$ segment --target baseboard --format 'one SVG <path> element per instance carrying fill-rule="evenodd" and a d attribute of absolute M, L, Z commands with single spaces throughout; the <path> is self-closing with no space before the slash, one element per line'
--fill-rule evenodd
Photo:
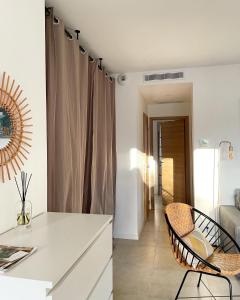
<path fill-rule="evenodd" d="M 115 237 L 113 238 L 120 239 L 125 239 L 134 240 L 138 240 L 139 238 L 138 234 L 126 233 L 114 232 L 113 236 Z"/>

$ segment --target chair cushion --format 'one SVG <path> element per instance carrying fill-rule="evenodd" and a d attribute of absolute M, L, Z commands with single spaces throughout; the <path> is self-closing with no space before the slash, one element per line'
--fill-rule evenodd
<path fill-rule="evenodd" d="M 205 237 L 201 231 L 197 228 L 190 233 L 181 239 L 189 246 L 189 248 L 192 250 L 199 256 L 205 260 L 211 256 L 213 254 L 214 250 L 214 249 Z"/>

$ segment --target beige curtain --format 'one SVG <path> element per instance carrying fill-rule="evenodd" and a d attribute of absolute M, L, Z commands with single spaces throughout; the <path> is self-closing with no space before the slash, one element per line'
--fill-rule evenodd
<path fill-rule="evenodd" d="M 48 155 L 48 211 L 71 212 L 82 212 L 83 190 L 85 163 L 87 115 L 88 93 L 88 56 L 81 53 L 77 41 L 73 39 L 69 39 L 65 34 L 64 24 L 59 20 L 58 23 L 54 22 L 52 13 L 51 16 L 46 17 L 46 63 L 47 67 L 46 71 L 47 75 L 47 123 Z"/>
<path fill-rule="evenodd" d="M 90 213 L 114 214 L 115 198 L 116 163 L 115 144 L 115 109 L 114 105 L 115 101 L 115 90 L 114 81 L 110 80 L 103 71 L 97 68 L 94 74 L 93 95 L 93 139 L 92 164 L 91 187 L 91 192 L 92 196 Z"/>
<path fill-rule="evenodd" d="M 81 52 L 77 41 L 66 36 L 64 26 L 60 20 L 54 23 L 53 10 L 50 15 L 46 17 L 46 41 L 47 105 L 48 171 L 48 210 L 62 212 L 78 212 L 108 214 L 114 214 L 115 198 L 116 162 L 115 117 L 115 84 L 104 71 L 99 69 L 97 62 L 89 61 L 88 55 Z"/>

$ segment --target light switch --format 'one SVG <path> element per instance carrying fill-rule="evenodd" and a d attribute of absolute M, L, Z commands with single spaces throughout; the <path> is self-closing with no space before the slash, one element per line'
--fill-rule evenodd
<path fill-rule="evenodd" d="M 200 139 L 199 140 L 199 144 L 200 148 L 207 148 L 209 145 L 209 141 L 207 139 L 203 138 L 202 138 Z"/>

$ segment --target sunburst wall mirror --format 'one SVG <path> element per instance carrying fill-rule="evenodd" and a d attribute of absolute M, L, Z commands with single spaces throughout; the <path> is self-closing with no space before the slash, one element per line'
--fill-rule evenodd
<path fill-rule="evenodd" d="M 27 102 L 27 99 L 22 96 L 23 92 L 19 85 L 18 85 L 4 71 L 2 78 L 0 88 L 0 181 L 4 183 L 8 180 L 11 180 L 12 176 L 17 175 L 17 172 L 20 171 L 29 153 L 31 146 L 32 123 L 31 111 Z"/>

